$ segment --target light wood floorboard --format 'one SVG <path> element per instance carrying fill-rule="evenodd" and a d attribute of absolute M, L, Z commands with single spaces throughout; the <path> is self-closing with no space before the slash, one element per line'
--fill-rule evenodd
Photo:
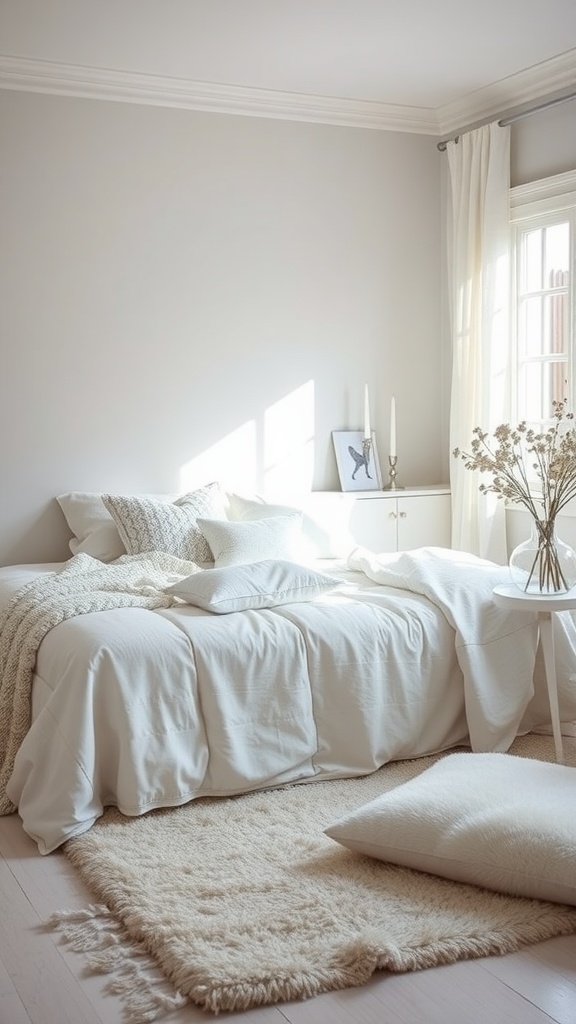
<path fill-rule="evenodd" d="M 403 975 L 381 973 L 360 988 L 328 993 L 315 999 L 252 1010 L 242 1014 L 223 1014 L 216 1018 L 191 1005 L 162 1019 L 162 1024 L 196 1024 L 217 1021 L 248 1024 L 446 1024 L 576 1024 L 576 936 L 556 938 L 508 956 L 480 959 Z M 106 979 L 85 973 L 82 957 L 59 944 L 58 934 L 42 927 L 54 910 L 81 908 L 92 901 L 89 893 L 61 852 L 43 858 L 22 829 L 18 816 L 0 818 L 0 1024 L 123 1024 L 120 998 L 106 993 Z"/>

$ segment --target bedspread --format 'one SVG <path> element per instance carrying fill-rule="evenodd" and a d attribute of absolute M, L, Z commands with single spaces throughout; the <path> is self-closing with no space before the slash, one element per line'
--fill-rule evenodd
<path fill-rule="evenodd" d="M 126 578 L 126 565 L 95 566 L 89 556 L 76 556 L 67 563 L 62 582 L 76 573 L 82 600 L 76 615 L 71 594 L 53 599 L 44 639 L 39 628 L 27 655 L 26 672 L 30 678 L 31 647 L 35 646 L 33 721 L 19 745 L 5 792 L 43 854 L 89 828 L 109 804 L 132 816 L 206 796 L 224 796 L 260 788 L 370 773 L 391 759 L 421 756 L 461 744 L 486 742 L 486 749 L 504 749 L 516 722 L 522 731 L 547 721 L 548 707 L 530 700 L 535 640 L 534 624 L 496 607 L 491 621 L 488 594 L 505 571 L 493 566 L 481 585 L 472 572 L 462 584 L 450 578 L 452 555 L 434 569 L 435 554 L 415 553 L 409 566 L 393 560 L 386 565 L 366 552 L 357 552 L 353 571 L 341 569 L 342 585 L 312 602 L 218 615 L 167 598 L 162 588 L 190 569 L 191 564 L 125 556 L 132 577 Z M 559 678 L 563 713 L 576 720 L 576 700 L 562 689 L 562 672 Z M 23 593 L 26 601 L 42 591 L 40 582 Z M 502 673 L 517 670 L 511 692 Z M 60 586 L 51 575 L 47 590 Z"/>

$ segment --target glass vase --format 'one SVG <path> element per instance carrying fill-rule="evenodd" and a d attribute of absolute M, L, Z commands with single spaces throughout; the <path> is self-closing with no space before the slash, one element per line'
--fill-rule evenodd
<path fill-rule="evenodd" d="M 558 537 L 554 521 L 541 521 L 532 519 L 530 538 L 518 545 L 512 552 L 509 559 L 509 565 L 512 581 L 524 592 L 530 594 L 552 595 L 566 593 L 576 584 L 576 552 Z"/>

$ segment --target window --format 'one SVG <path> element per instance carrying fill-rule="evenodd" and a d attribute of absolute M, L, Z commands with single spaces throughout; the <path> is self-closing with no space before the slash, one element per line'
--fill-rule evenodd
<path fill-rule="evenodd" d="M 553 400 L 567 399 L 572 411 L 576 411 L 576 382 L 573 377 L 576 367 L 576 171 L 511 189 L 511 207 L 513 267 L 512 306 L 512 412 L 514 421 L 525 420 L 536 428 L 546 428 L 551 421 Z"/>

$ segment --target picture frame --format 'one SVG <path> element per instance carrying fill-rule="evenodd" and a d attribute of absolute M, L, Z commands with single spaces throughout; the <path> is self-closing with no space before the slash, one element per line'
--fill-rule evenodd
<path fill-rule="evenodd" d="M 366 460 L 365 454 L 364 435 L 362 430 L 338 430 L 331 433 L 340 481 L 342 491 L 357 491 L 382 490 L 382 479 L 377 449 L 375 433 L 372 431 L 370 449 Z"/>

